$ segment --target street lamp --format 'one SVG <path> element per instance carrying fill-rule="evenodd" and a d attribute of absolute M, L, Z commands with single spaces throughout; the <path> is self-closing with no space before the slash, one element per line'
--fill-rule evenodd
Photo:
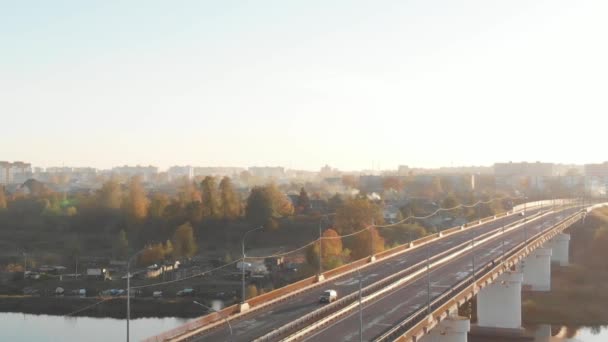
<path fill-rule="evenodd" d="M 223 314 L 217 310 L 213 308 L 207 306 L 197 301 L 193 301 L 193 303 L 202 307 L 208 310 L 214 311 L 215 312 L 222 316 L 222 317 L 226 322 L 229 328 L 230 336 L 230 341 L 233 341 L 233 333 L 231 325 L 227 315 Z"/>
<path fill-rule="evenodd" d="M 126 341 L 129 342 L 130 336 L 130 325 L 129 327 L 130 321 L 130 280 L 131 276 L 130 271 L 130 264 L 134 257 L 135 257 L 146 250 L 147 249 L 142 249 L 137 252 L 131 256 L 128 260 L 127 265 L 127 315 L 126 336 Z"/>
<path fill-rule="evenodd" d="M 247 234 L 257 230 L 263 229 L 263 226 L 260 226 L 260 227 L 252 229 L 244 233 L 244 234 L 241 241 L 242 245 L 242 262 L 241 266 L 242 270 L 242 291 L 241 304 L 244 304 L 246 300 L 245 295 L 245 268 L 246 262 L 245 264 L 246 259 L 245 248 L 245 241 Z"/>

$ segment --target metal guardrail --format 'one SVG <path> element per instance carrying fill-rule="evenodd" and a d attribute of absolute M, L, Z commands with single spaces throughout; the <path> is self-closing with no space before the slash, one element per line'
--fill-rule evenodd
<path fill-rule="evenodd" d="M 465 292 L 476 293 L 477 284 L 481 283 L 487 286 L 495 279 L 507 269 L 509 265 L 521 259 L 526 256 L 548 239 L 543 237 L 551 236 L 551 237 L 565 229 L 577 221 L 583 216 L 578 212 L 559 222 L 551 228 L 541 232 L 535 235 L 532 242 L 524 242 L 509 251 L 504 260 L 500 257 L 487 264 L 481 269 L 475 272 L 475 277 L 471 276 L 461 282 L 457 286 L 443 292 L 440 296 L 433 300 L 430 306 L 431 313 L 428 312 L 428 305 L 422 305 L 422 307 L 396 326 L 387 331 L 373 341 L 377 342 L 393 341 L 403 336 L 412 330 L 426 318 L 432 317 L 437 310 L 454 298 L 460 296 L 466 296 Z M 425 334 L 430 329 L 423 327 Z M 496 264 L 497 260 L 501 262 Z"/>
<path fill-rule="evenodd" d="M 313 322 L 329 316 L 339 311 L 357 301 L 359 294 L 354 292 L 333 303 L 316 310 L 286 325 L 254 340 L 256 342 L 263 342 L 275 340 L 288 334 L 294 333 L 303 327 L 308 326 Z M 413 274 L 428 263 L 426 259 L 418 263 L 367 286 L 361 292 L 362 297 L 367 296 L 384 288 L 400 280 Z M 471 244 L 471 241 L 466 241 L 430 257 L 428 261 L 431 264 Z M 500 229 L 501 231 L 520 224 L 526 221 L 530 221 L 542 216 L 540 212 L 532 217 L 528 217 L 511 223 Z M 481 241 L 487 237 L 491 237 L 502 234 L 501 232 L 497 233 L 496 230 L 493 230 L 476 236 L 476 241 Z"/>
<path fill-rule="evenodd" d="M 145 342 L 182 341 L 193 335 L 212 329 L 225 323 L 222 317 L 229 316 L 229 319 L 243 318 L 265 307 L 279 303 L 306 292 L 313 290 L 320 286 L 324 285 L 324 282 L 316 282 L 316 276 L 313 276 L 262 295 L 266 298 L 266 302 L 262 302 L 256 305 L 251 305 L 250 309 L 242 313 L 238 311 L 238 305 L 233 305 L 221 310 L 221 314 L 215 313 L 211 313 L 191 322 L 162 333 L 143 340 Z M 410 242 L 410 243 L 395 247 L 377 254 L 376 256 L 382 260 L 397 256 L 413 248 L 418 247 L 456 233 L 471 229 L 492 221 L 513 215 L 519 210 L 515 209 L 500 215 L 492 216 L 460 226 L 455 227 Z M 324 272 L 323 275 L 326 279 L 330 278 L 334 280 L 347 276 L 358 269 L 368 266 L 372 264 L 367 257 L 342 266 L 335 269 Z M 249 302 L 256 302 L 263 298 L 254 298 Z M 284 293 L 289 291 L 289 295 Z"/>

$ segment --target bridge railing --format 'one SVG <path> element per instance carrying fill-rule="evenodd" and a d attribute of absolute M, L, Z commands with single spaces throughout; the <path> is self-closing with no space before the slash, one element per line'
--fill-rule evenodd
<path fill-rule="evenodd" d="M 430 314 L 428 305 L 424 305 L 396 326 L 390 329 L 375 339 L 376 342 L 393 341 L 416 341 L 444 318 L 448 317 L 451 310 L 456 309 L 470 299 L 481 289 L 489 285 L 503 273 L 545 242 L 577 221 L 581 218 L 581 212 L 574 214 L 558 223 L 551 228 L 535 235 L 529 243 L 522 242 L 507 253 L 504 260 L 500 257 L 485 265 L 479 270 L 475 272 L 475 277 L 471 276 L 464 280 L 454 287 L 445 291 L 430 303 Z"/>
<path fill-rule="evenodd" d="M 225 308 L 218 313 L 211 313 L 170 330 L 143 340 L 145 342 L 174 341 L 180 341 L 192 335 L 221 326 L 226 323 L 221 317 L 229 317 L 229 319 L 242 318 L 247 316 L 262 308 L 282 302 L 302 293 L 324 286 L 324 282 L 317 282 L 317 276 L 312 276 L 261 295 L 252 298 L 247 301 L 250 306 L 249 311 L 239 312 L 239 305 L 233 305 Z M 376 254 L 375 257 L 380 260 L 396 256 L 410 249 L 421 246 L 449 235 L 473 228 L 485 223 L 511 215 L 518 211 L 514 209 L 507 212 L 473 221 L 462 226 L 458 226 L 438 232 Z M 323 278 L 336 280 L 371 264 L 370 258 L 366 257 L 323 273 Z"/>

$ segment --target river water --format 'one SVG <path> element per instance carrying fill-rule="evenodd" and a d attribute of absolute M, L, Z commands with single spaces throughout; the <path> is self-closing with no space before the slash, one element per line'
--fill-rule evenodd
<path fill-rule="evenodd" d="M 72 317 L 24 314 L 20 313 L 0 313 L 0 341 L 23 342 L 54 342 L 58 341 L 69 342 L 125 341 L 126 333 L 126 320 L 106 318 Z M 156 334 L 170 329 L 185 323 L 188 319 L 172 318 L 141 318 L 130 321 L 131 341 L 138 341 Z"/>
<path fill-rule="evenodd" d="M 604 342 L 608 341 L 608 327 L 597 327 L 593 328 L 587 327 L 577 328 L 553 326 L 553 330 L 550 325 L 540 325 L 533 330 L 528 328 L 528 332 L 535 337 L 535 342 Z"/>
<path fill-rule="evenodd" d="M 40 342 L 79 342 L 124 341 L 126 330 L 125 320 L 106 318 L 72 317 L 24 314 L 20 313 L 0 313 L 0 341 L 25 342 L 35 341 Z M 528 330 L 529 335 L 536 335 L 535 342 L 608 342 L 608 327 L 589 328 L 585 327 L 576 329 L 563 327 L 552 327 L 545 324 Z M 142 318 L 133 320 L 130 325 L 132 341 L 138 341 L 156 334 L 170 329 L 185 323 L 189 319 L 171 318 Z M 569 338 L 563 336 L 574 336 Z"/>

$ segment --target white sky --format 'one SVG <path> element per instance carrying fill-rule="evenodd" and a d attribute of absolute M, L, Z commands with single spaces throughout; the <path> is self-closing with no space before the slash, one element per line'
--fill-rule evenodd
<path fill-rule="evenodd" d="M 293 168 L 317 169 L 326 163 L 342 169 L 393 168 L 400 164 L 424 167 L 491 164 L 496 161 L 520 160 L 571 163 L 599 162 L 606 159 L 603 145 L 608 127 L 608 1 L 515 0 L 439 1 L 184 1 L 96 2 L 96 7 L 81 1 L 15 3 L 0 0 L 0 160 L 25 160 L 39 166 L 60 165 L 106 167 L 125 164 L 153 164 L 163 168 L 176 164 L 240 166 L 257 165 L 281 165 Z"/>

